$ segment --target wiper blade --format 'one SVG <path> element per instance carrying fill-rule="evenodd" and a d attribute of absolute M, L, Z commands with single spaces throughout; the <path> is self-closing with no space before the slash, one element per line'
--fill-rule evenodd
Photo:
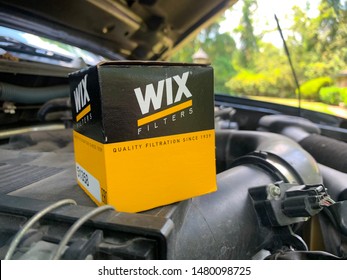
<path fill-rule="evenodd" d="M 35 47 L 18 41 L 12 38 L 4 36 L 0 36 L 0 48 L 10 53 L 15 54 L 22 54 L 27 55 L 28 60 L 32 60 L 37 61 L 40 59 L 35 59 L 35 57 L 40 58 L 46 58 L 54 60 L 56 60 L 64 62 L 71 63 L 73 59 L 69 57 L 58 54 L 50 50 L 43 49 Z M 33 56 L 31 59 L 29 58 L 32 56 Z"/>

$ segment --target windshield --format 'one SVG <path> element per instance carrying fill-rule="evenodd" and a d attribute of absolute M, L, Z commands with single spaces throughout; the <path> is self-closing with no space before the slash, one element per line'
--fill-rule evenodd
<path fill-rule="evenodd" d="M 216 93 L 221 93 L 269 102 L 304 108 L 347 118 L 347 21 L 347 0 L 280 1 L 272 0 L 267 1 L 245 0 L 237 3 L 225 13 L 219 20 L 199 34 L 193 42 L 194 48 L 190 44 L 179 52 L 171 59 L 175 61 L 198 61 L 202 59 L 211 63 L 215 71 L 215 87 Z M 280 30 L 289 52 L 288 57 Z M 275 18 L 275 14 L 278 19 L 278 25 Z M 296 83 L 295 74 L 298 82 Z"/>
<path fill-rule="evenodd" d="M 104 57 L 76 47 L 49 39 L 20 31 L 0 26 L 0 55 L 7 53 L 11 55 L 14 60 L 16 58 L 21 60 L 38 62 L 63 66 L 68 67 L 79 68 L 88 65 L 94 65 L 105 59 Z"/>

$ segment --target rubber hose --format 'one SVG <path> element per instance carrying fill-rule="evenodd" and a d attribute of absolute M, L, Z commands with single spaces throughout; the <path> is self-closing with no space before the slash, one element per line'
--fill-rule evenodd
<path fill-rule="evenodd" d="M 216 131 L 216 158 L 217 172 L 219 173 L 232 167 L 236 159 L 247 155 L 255 151 L 264 152 L 274 155 L 281 160 L 285 167 L 286 172 L 299 179 L 298 183 L 301 182 L 305 184 L 317 184 L 321 183 L 321 176 L 319 173 L 317 164 L 311 155 L 307 152 L 297 143 L 287 137 L 278 134 L 266 132 L 244 131 L 233 131 L 223 130 L 221 131 Z"/>
<path fill-rule="evenodd" d="M 47 114 L 53 111 L 65 110 L 69 110 L 71 107 L 71 105 L 70 98 L 61 98 L 57 99 L 53 99 L 48 101 L 44 104 L 42 106 L 39 110 L 37 114 L 39 120 L 41 121 L 45 121 L 45 118 Z"/>
<path fill-rule="evenodd" d="M 347 178 L 347 174 L 331 168 L 321 164 L 319 164 L 319 168 L 321 173 L 323 177 L 323 181 L 326 188 L 327 187 L 329 195 L 336 201 L 342 201 L 347 200 L 347 184 L 346 186 Z"/>
<path fill-rule="evenodd" d="M 330 138 L 320 135 L 315 134 L 311 134 L 299 142 L 300 145 L 315 158 L 316 161 L 322 164 L 340 171 L 347 173 L 347 143 Z"/>
<path fill-rule="evenodd" d="M 65 97 L 69 96 L 69 85 L 64 85 L 45 87 L 25 87 L 4 83 L 0 83 L 0 100 L 5 101 L 9 101 L 19 103 L 29 104 L 44 103 L 52 99 Z"/>

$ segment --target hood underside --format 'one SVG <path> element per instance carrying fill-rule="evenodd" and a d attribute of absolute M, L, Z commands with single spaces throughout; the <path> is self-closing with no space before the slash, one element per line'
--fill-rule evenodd
<path fill-rule="evenodd" d="M 0 1 L 0 25 L 17 29 L 73 45 L 113 59 L 165 60 L 175 51 L 196 34 L 201 28 L 205 27 L 215 19 L 226 9 L 233 5 L 237 0 L 211 0 L 195 1 L 177 0 L 173 1 L 163 0 L 73 0 L 40 0 L 34 1 L 20 0 Z"/>

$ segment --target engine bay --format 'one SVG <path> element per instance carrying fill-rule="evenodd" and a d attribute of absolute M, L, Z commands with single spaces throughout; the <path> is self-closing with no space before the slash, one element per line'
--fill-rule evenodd
<path fill-rule="evenodd" d="M 218 188 L 217 192 L 134 214 L 119 212 L 97 206 L 77 185 L 76 180 L 68 81 L 66 75 L 73 70 L 69 68 L 31 63 L 16 63 L 8 61 L 1 64 L 0 73 L 1 126 L 0 133 L 0 224 L 0 259 L 50 259 L 54 258 L 71 259 L 339 259 L 346 258 L 347 250 L 347 205 L 346 168 L 345 157 L 347 133 L 344 128 L 345 120 L 303 110 L 298 118 L 296 108 L 279 106 L 228 96 L 216 95 L 215 102 L 216 175 Z"/>

